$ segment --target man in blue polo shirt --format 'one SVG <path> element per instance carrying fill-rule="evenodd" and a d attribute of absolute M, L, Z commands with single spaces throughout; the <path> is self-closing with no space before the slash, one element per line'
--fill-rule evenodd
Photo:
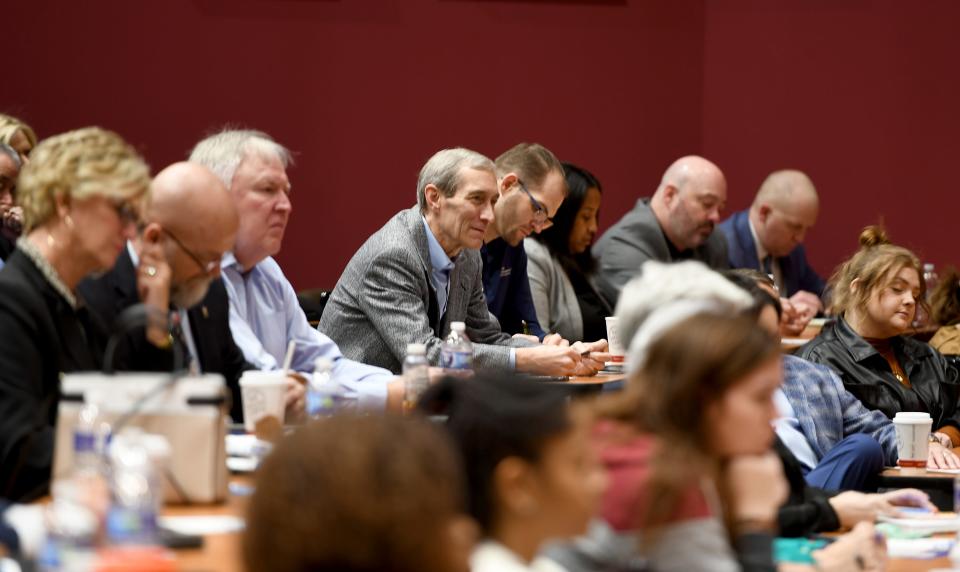
<path fill-rule="evenodd" d="M 560 343 L 560 335 L 546 336 L 537 319 L 527 276 L 527 258 L 522 243 L 524 238 L 547 227 L 566 196 L 567 190 L 562 165 L 549 150 L 538 144 L 521 143 L 502 154 L 495 161 L 499 191 L 499 198 L 494 207 L 495 220 L 487 228 L 482 249 L 484 292 L 489 310 L 499 320 L 502 331 L 512 334 L 530 334 L 547 343 Z"/>

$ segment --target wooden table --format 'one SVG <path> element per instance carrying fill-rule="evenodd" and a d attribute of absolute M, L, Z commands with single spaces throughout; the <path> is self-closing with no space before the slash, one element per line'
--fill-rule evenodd
<path fill-rule="evenodd" d="M 928 472 L 924 469 L 907 469 L 887 468 L 881 473 L 878 485 L 881 489 L 906 488 L 916 488 L 924 491 L 930 496 L 931 502 L 941 510 L 954 511 L 954 480 L 959 475 L 944 473 Z M 954 453 L 960 455 L 960 448 L 954 448 Z"/>
<path fill-rule="evenodd" d="M 622 388 L 627 376 L 623 373 L 617 373 L 615 374 L 600 374 L 588 377 L 577 376 L 564 380 L 538 379 L 536 383 L 547 385 L 568 393 L 573 397 L 579 397 L 595 395 L 603 391 L 615 391 Z"/>
<path fill-rule="evenodd" d="M 240 554 L 242 531 L 233 533 L 206 535 L 202 547 L 194 549 L 175 549 L 179 570 L 186 572 L 243 572 L 243 568 Z M 218 505 L 166 506 L 163 511 L 163 516 L 234 516 L 245 517 L 249 495 L 240 496 L 229 493 L 226 503 Z M 253 482 L 253 477 L 244 475 L 231 477 L 231 483 L 249 487 Z"/>

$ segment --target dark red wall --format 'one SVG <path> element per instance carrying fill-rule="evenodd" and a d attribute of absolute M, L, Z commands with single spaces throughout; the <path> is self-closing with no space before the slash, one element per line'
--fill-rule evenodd
<path fill-rule="evenodd" d="M 631 205 L 638 193 L 650 191 L 664 166 L 675 156 L 700 149 L 704 11 L 702 1 L 652 0 L 636 1 L 278 0 L 100 1 L 70 3 L 35 0 L 4 5 L 5 31 L 16 58 L 0 91 L 0 109 L 24 116 L 42 136 L 88 124 L 99 124 L 116 130 L 140 147 L 155 169 L 182 157 L 205 132 L 230 122 L 264 129 L 297 152 L 297 166 L 290 171 L 295 209 L 280 261 L 296 287 L 332 286 L 355 249 L 396 211 L 414 204 L 416 175 L 423 162 L 440 148 L 463 145 L 494 156 L 521 140 L 541 141 L 564 159 L 576 161 L 594 170 L 608 188 L 604 211 L 606 225 Z"/>
<path fill-rule="evenodd" d="M 960 152 L 960 50 L 956 31 L 960 16 L 960 3 L 947 0 L 902 1 L 890 0 L 707 0 L 704 65 L 703 152 L 724 168 L 730 187 L 730 210 L 747 207 L 766 172 L 790 166 L 808 171 L 817 186 L 822 200 L 821 218 L 806 242 L 814 265 L 825 274 L 857 248 L 858 231 L 865 225 L 884 220 L 894 241 L 911 247 L 924 259 L 939 264 L 959 262 L 956 250 L 958 159 Z"/>
<path fill-rule="evenodd" d="M 938 264 L 953 260 L 955 160 L 960 150 L 958 47 L 953 30 L 960 19 L 960 4 L 952 0 L 482 0 L 210 0 L 152 2 L 35 0 L 4 5 L 7 71 L 0 92 L 0 109 L 24 116 L 42 136 L 91 123 L 117 130 L 141 148 L 155 169 L 184 156 L 196 139 L 229 122 L 265 129 L 298 153 L 291 173 L 295 211 L 280 260 L 296 287 L 331 286 L 354 250 L 394 212 L 413 203 L 417 170 L 431 153 L 445 146 L 464 145 L 493 156 L 522 139 L 542 142 L 563 158 L 592 168 L 606 186 L 601 226 L 609 226 L 641 195 L 651 193 L 667 163 L 684 153 L 700 152 L 718 162 L 730 182 L 730 212 L 746 206 L 766 172 L 789 165 L 809 171 L 820 190 L 824 207 L 820 222 L 808 240 L 812 261 L 825 274 L 854 248 L 859 227 L 883 217 L 893 236 Z"/>

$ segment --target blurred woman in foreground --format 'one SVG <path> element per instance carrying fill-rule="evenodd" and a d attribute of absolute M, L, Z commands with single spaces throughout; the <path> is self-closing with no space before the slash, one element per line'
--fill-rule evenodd
<path fill-rule="evenodd" d="M 281 572 L 381 572 L 466 572 L 468 556 L 473 545 L 475 527 L 462 511 L 462 474 L 451 444 L 441 430 L 416 417 L 340 415 L 309 424 L 281 442 L 258 470 L 257 487 L 249 506 L 243 552 L 246 570 Z"/>
<path fill-rule="evenodd" d="M 653 340 L 645 347 L 634 345 L 630 359 L 642 364 L 622 394 L 612 396 L 599 405 L 604 419 L 594 437 L 612 482 L 604 499 L 601 515 L 609 529 L 593 536 L 594 547 L 585 541 L 568 552 L 550 553 L 570 570 L 624 569 L 641 556 L 653 571 L 716 571 L 805 569 L 787 564 L 778 568 L 772 558 L 772 543 L 777 529 L 777 513 L 788 492 L 780 461 L 770 450 L 774 437 L 772 422 L 776 414 L 772 398 L 782 379 L 779 344 L 747 317 L 722 315 L 708 303 L 685 301 L 666 306 L 652 314 L 634 335 Z M 882 564 L 873 546 L 872 529 L 868 524 L 814 556 L 822 569 L 854 571 L 859 560 L 871 571 Z"/>
<path fill-rule="evenodd" d="M 446 415 L 448 429 L 459 449 L 465 467 L 470 513 L 481 527 L 483 540 L 470 559 L 472 572 L 505 572 L 529 570 L 556 570 L 556 565 L 536 557 L 543 543 L 552 539 L 567 539 L 583 533 L 594 514 L 605 485 L 605 478 L 589 447 L 589 433 L 592 422 L 591 412 L 582 404 L 568 405 L 567 392 L 504 372 L 486 372 L 469 379 L 446 379 L 425 394 L 418 407 L 424 411 Z"/>

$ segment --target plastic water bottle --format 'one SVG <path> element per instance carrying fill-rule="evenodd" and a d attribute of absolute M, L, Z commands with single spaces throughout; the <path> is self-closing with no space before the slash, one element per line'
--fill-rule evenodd
<path fill-rule="evenodd" d="M 87 401 L 79 413 L 74 429 L 74 472 L 81 472 L 91 470 L 100 472 L 103 468 L 104 454 L 110 431 L 110 426 L 101 417 L 99 408 L 93 401 Z"/>
<path fill-rule="evenodd" d="M 111 504 L 107 516 L 107 534 L 109 542 L 114 545 L 132 545 L 136 546 L 155 545 L 159 543 L 157 520 L 162 501 L 162 477 L 154 463 L 142 432 L 130 427 L 120 435 L 115 436 L 110 445 L 110 457 L 112 470 L 111 489 Z"/>
<path fill-rule="evenodd" d="M 465 322 L 451 322 L 451 332 L 442 344 L 440 366 L 446 370 L 461 371 L 468 371 L 472 370 L 473 347 L 465 332 Z"/>
<path fill-rule="evenodd" d="M 429 385 L 429 364 L 426 358 L 426 346 L 421 343 L 410 343 L 407 347 L 407 356 L 403 365 L 404 395 L 403 405 L 406 412 L 413 409 L 420 397 Z"/>
<path fill-rule="evenodd" d="M 314 419 L 329 417 L 335 414 L 342 406 L 344 399 L 341 388 L 334 378 L 332 361 L 324 357 L 317 357 L 314 363 L 314 372 L 307 389 L 306 400 L 306 411 L 309 418 Z"/>
<path fill-rule="evenodd" d="M 71 498 L 93 512 L 100 523 L 105 519 L 110 497 L 110 489 L 108 479 L 109 470 L 106 450 L 110 439 L 111 427 L 105 419 L 99 406 L 94 401 L 87 401 L 79 413 L 74 429 L 73 467 L 68 477 L 69 485 L 63 484 L 61 489 L 71 491 Z"/>
<path fill-rule="evenodd" d="M 52 487 L 52 502 L 47 505 L 44 512 L 44 523 L 46 530 L 46 537 L 37 557 L 37 569 L 41 572 L 82 571 L 92 570 L 95 560 L 100 522 L 93 510 L 86 506 L 83 492 L 72 479 L 56 481 Z"/>

